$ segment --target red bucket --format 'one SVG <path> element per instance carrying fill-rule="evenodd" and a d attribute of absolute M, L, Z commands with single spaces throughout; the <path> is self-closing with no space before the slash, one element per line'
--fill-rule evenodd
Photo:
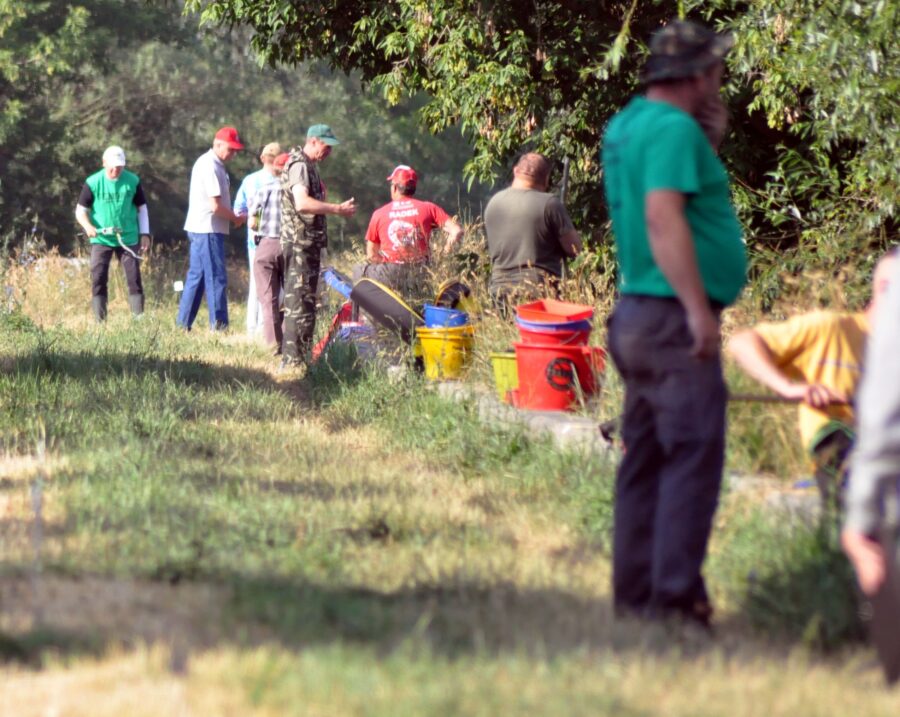
<path fill-rule="evenodd" d="M 550 299 L 544 299 L 538 301 L 519 305 L 516 309 L 516 313 L 519 318 L 531 321 L 546 322 L 553 322 L 592 319 L 594 311 L 593 306 L 577 304 Z"/>
<path fill-rule="evenodd" d="M 583 346 L 586 345 L 591 334 L 591 329 L 581 330 L 532 330 L 519 325 L 520 336 L 522 343 L 530 344 L 553 345 Z"/>
<path fill-rule="evenodd" d="M 579 388 L 584 395 L 594 394 L 599 388 L 597 378 L 604 371 L 606 352 L 599 347 L 520 343 L 515 343 L 515 348 L 519 379 L 519 387 L 515 405 L 522 408 L 537 410 L 569 410 L 577 400 Z"/>

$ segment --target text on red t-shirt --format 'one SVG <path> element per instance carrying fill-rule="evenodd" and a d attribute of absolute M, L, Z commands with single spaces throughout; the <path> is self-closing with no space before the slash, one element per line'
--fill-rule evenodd
<path fill-rule="evenodd" d="M 384 262 L 399 263 L 427 260 L 429 255 L 428 239 L 433 229 L 442 227 L 451 218 L 442 208 L 430 202 L 408 198 L 401 200 L 393 201 L 379 208 L 373 214 L 366 235 L 366 240 L 379 245 L 379 254 Z"/>

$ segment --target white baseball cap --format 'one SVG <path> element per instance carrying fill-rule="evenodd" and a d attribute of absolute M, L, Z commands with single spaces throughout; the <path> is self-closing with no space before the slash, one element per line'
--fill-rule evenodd
<path fill-rule="evenodd" d="M 126 164 L 126 158 L 124 150 L 121 147 L 113 145 L 106 149 L 103 154 L 103 164 L 110 167 L 124 167 Z"/>

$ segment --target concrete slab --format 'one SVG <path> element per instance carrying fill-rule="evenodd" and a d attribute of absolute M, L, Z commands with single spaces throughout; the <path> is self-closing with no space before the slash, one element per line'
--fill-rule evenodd
<path fill-rule="evenodd" d="M 456 381 L 444 381 L 431 384 L 440 395 L 451 400 L 473 402 L 477 405 L 479 418 L 487 424 L 512 425 L 522 426 L 533 435 L 549 435 L 558 446 L 595 451 L 615 456 L 619 451 L 617 446 L 603 438 L 597 421 L 560 411 L 533 411 L 518 409 L 500 401 L 494 392 L 487 387 Z M 727 489 L 736 493 L 756 494 L 766 508 L 788 521 L 814 526 L 822 510 L 817 490 L 797 490 L 780 485 L 779 480 L 764 476 L 732 473 L 723 477 Z"/>
<path fill-rule="evenodd" d="M 521 425 L 533 434 L 549 435 L 560 447 L 573 447 L 605 453 L 615 451 L 613 445 L 601 436 L 598 421 L 560 411 L 534 411 L 518 409 L 500 401 L 492 390 L 483 387 L 461 382 L 444 381 L 433 384 L 438 393 L 444 397 L 455 400 L 475 402 L 478 408 L 479 418 L 486 423 L 505 425 Z"/>

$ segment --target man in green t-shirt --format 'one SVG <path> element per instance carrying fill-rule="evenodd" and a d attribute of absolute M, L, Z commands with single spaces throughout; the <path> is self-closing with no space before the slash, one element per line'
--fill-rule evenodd
<path fill-rule="evenodd" d="M 90 239 L 91 247 L 92 307 L 97 322 L 105 322 L 107 311 L 109 265 L 114 254 L 124 269 L 128 287 L 130 308 L 135 316 L 143 314 L 144 298 L 138 256 L 149 247 L 150 238 L 147 205 L 138 176 L 125 169 L 126 159 L 122 147 L 110 146 L 103 153 L 103 168 L 89 177 L 82 188 L 76 209 L 76 219 Z"/>
<path fill-rule="evenodd" d="M 733 40 L 692 22 L 673 21 L 653 35 L 644 75 L 646 95 L 635 98 L 611 120 L 604 136 L 602 156 L 606 197 L 613 225 L 620 271 L 620 298 L 609 322 L 609 350 L 626 386 L 622 435 L 626 451 L 617 473 L 613 565 L 614 600 L 618 613 L 653 618 L 677 617 L 708 625 L 712 610 L 701 572 L 720 487 L 724 456 L 726 393 L 720 359 L 720 311 L 737 298 L 745 282 L 746 260 L 741 230 L 730 201 L 728 178 L 715 150 L 724 135 L 726 114 L 719 96 L 725 56 Z"/>

